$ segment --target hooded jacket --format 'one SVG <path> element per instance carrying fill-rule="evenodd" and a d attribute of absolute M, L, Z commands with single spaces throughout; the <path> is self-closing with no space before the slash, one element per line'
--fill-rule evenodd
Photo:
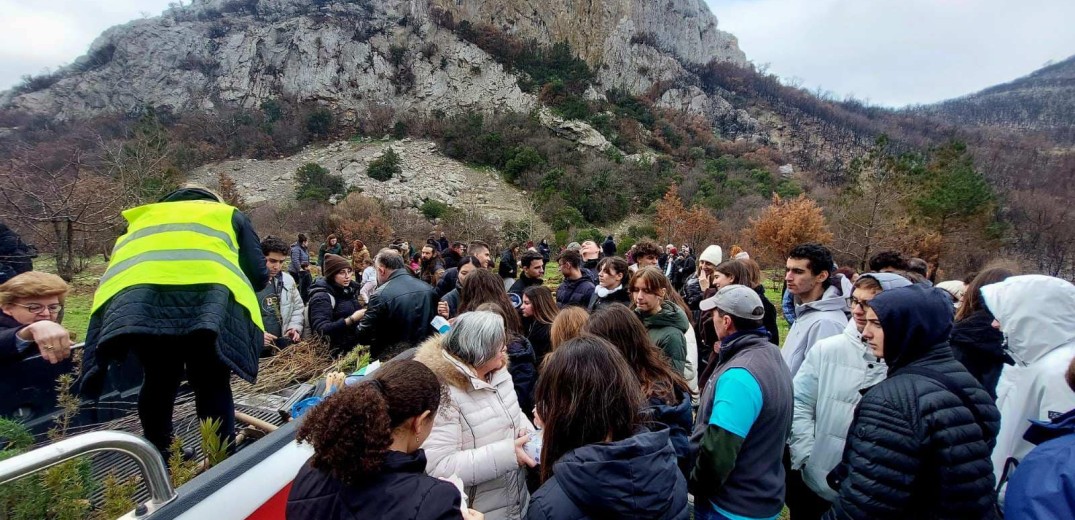
<path fill-rule="evenodd" d="M 663 301 L 660 309 L 656 314 L 650 315 L 639 314 L 648 332 L 650 340 L 665 354 L 673 368 L 681 374 L 684 374 L 687 362 L 687 346 L 685 334 L 689 329 L 689 323 L 685 313 L 674 303 L 667 301 Z"/>
<path fill-rule="evenodd" d="M 848 310 L 846 299 L 851 293 L 851 283 L 841 275 L 834 275 L 831 283 L 819 300 L 795 306 L 795 319 L 789 331 L 782 349 L 782 355 L 791 372 L 792 376 L 796 375 L 808 351 L 820 340 L 840 334 L 848 322 L 847 314 Z"/>
<path fill-rule="evenodd" d="M 676 464 L 676 455 L 669 440 L 669 430 L 662 425 L 651 431 L 641 431 L 633 436 L 619 441 L 586 445 L 566 453 L 554 465 L 554 475 L 535 492 L 527 516 L 528 520 L 571 520 L 625 518 L 637 519 L 686 520 L 689 516 L 686 481 Z"/>
<path fill-rule="evenodd" d="M 1004 339 L 1003 334 L 991 326 L 995 316 L 987 309 L 980 309 L 969 316 L 955 323 L 950 342 L 955 357 L 983 386 L 992 397 L 996 398 L 996 389 L 1004 363 Z"/>
<path fill-rule="evenodd" d="M 293 519 L 347 520 L 370 520 L 374 519 L 395 520 L 442 520 L 461 519 L 461 497 L 459 491 L 449 482 L 425 475 L 426 458 L 422 449 L 410 454 L 393 451 L 387 452 L 381 473 L 369 483 L 359 486 L 348 485 L 308 464 L 304 465 L 292 483 L 286 506 L 286 518 Z"/>
<path fill-rule="evenodd" d="M 826 476 L 840 461 L 855 408 L 863 392 L 883 380 L 888 367 L 865 345 L 855 322 L 850 320 L 842 334 L 821 340 L 810 350 L 794 379 L 794 413 L 790 440 L 791 464 L 792 469 L 801 469 L 804 482 L 817 494 L 830 502 L 836 499 L 837 493 L 827 483 Z M 903 276 L 887 273 L 874 273 L 865 275 L 876 279 L 885 291 L 912 284 Z"/>
<path fill-rule="evenodd" d="M 345 288 L 324 278 L 318 278 L 310 288 L 308 310 L 311 331 L 321 335 L 327 339 L 331 349 L 334 353 L 338 354 L 347 352 L 359 343 L 353 327 L 348 327 L 345 322 L 346 318 L 362 307 L 358 300 L 359 285 L 353 281 Z"/>
<path fill-rule="evenodd" d="M 436 416 L 432 432 L 423 445 L 428 461 L 426 469 L 430 476 L 445 478 L 456 474 L 462 481 L 469 499 L 469 507 L 485 514 L 487 520 L 520 518 L 525 515 L 529 497 L 526 485 L 525 470 L 517 464 L 514 442 L 518 432 L 535 430 L 520 408 L 509 369 L 494 371 L 488 381 L 478 378 L 472 368 L 442 349 L 442 336 L 437 335 L 428 339 L 419 347 L 414 359 L 426 365 L 448 386 L 449 397 Z"/>
<path fill-rule="evenodd" d="M 166 286 L 143 284 L 124 288 L 91 316 L 85 342 L 83 370 L 79 385 L 81 393 L 93 397 L 100 392 L 103 382 L 103 368 L 109 360 L 122 359 L 128 346 L 122 338 L 126 336 L 187 336 L 202 331 L 210 331 L 215 338 L 215 349 L 219 359 L 237 375 L 249 382 L 256 380 L 259 356 L 264 344 L 263 332 L 251 319 L 248 310 L 238 303 L 228 288 L 221 284 L 210 284 Z M 239 268 L 250 281 L 254 293 L 263 289 L 268 279 L 268 273 L 258 237 L 249 218 L 240 211 L 234 210 L 231 221 L 238 243 Z M 171 193 L 161 202 L 199 201 L 218 201 L 214 195 L 199 188 L 184 188 Z"/>
<path fill-rule="evenodd" d="M 295 329 L 301 336 L 304 326 L 304 306 L 297 283 L 290 273 L 280 271 L 275 282 L 271 278 L 263 290 L 257 293 L 262 311 L 262 317 L 266 327 L 266 332 L 275 332 L 268 330 L 271 322 L 275 322 L 279 327 L 279 333 L 285 333 L 290 329 Z M 279 316 L 275 316 L 275 307 L 269 304 L 268 299 L 272 297 L 279 297 Z"/>
<path fill-rule="evenodd" d="M 990 519 L 994 506 L 994 480 L 989 458 L 999 427 L 1000 414 L 983 388 L 952 356 L 947 340 L 950 334 L 953 310 L 950 299 L 943 291 L 918 285 L 883 291 L 870 302 L 884 330 L 884 354 L 889 377 L 866 392 L 855 411 L 841 465 L 829 475 L 830 484 L 840 493 L 826 519 Z M 960 397 L 935 378 L 914 371 L 926 369 L 938 373 L 964 394 Z M 964 398 L 973 404 L 973 411 L 964 404 Z"/>
<path fill-rule="evenodd" d="M 595 285 L 584 271 L 581 277 L 574 280 L 564 280 L 557 289 L 556 294 L 556 302 L 558 307 L 562 309 L 571 306 L 587 307 L 595 290 Z"/>
<path fill-rule="evenodd" d="M 1075 409 L 1056 418 L 1050 423 L 1034 422 L 1027 431 L 1026 438 L 1039 445 L 1025 457 L 1012 475 L 1008 487 L 1005 502 L 1005 517 L 1015 519 L 1056 520 L 1067 520 L 1075 517 Z"/>
<path fill-rule="evenodd" d="M 831 502 L 837 498 L 837 492 L 830 487 L 826 480 L 827 475 L 840 462 L 854 411 L 864 391 L 886 378 L 887 367 L 882 360 L 876 358 L 864 343 L 854 321 L 850 321 L 842 334 L 821 340 L 808 353 L 793 381 L 794 395 L 794 413 L 790 440 L 791 468 L 802 471 L 803 481 L 819 496 Z"/>
<path fill-rule="evenodd" d="M 1003 421 L 992 458 L 995 472 L 999 479 L 1009 457 L 1020 461 L 1034 446 L 1022 438 L 1032 420 L 1047 421 L 1075 408 L 1075 393 L 1065 384 L 1064 374 L 1075 353 L 1075 286 L 1061 279 L 1039 275 L 1024 275 L 1009 278 L 1001 282 L 983 287 L 981 291 L 985 304 L 997 319 L 1007 343 L 1007 350 L 1016 365 L 1003 367 L 997 387 L 997 405 Z"/>

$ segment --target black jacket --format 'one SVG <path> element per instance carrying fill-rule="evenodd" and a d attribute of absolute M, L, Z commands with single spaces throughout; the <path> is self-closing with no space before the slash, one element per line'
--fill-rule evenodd
<path fill-rule="evenodd" d="M 442 297 L 458 287 L 458 267 L 453 267 L 451 268 L 447 268 L 439 280 L 436 289 L 438 297 Z"/>
<path fill-rule="evenodd" d="M 461 494 L 452 484 L 425 474 L 426 458 L 422 449 L 410 454 L 388 450 L 382 473 L 367 484 L 360 486 L 350 486 L 314 468 L 309 464 L 304 465 L 294 480 L 287 499 L 286 518 L 298 520 L 314 519 L 323 520 L 461 520 Z"/>
<path fill-rule="evenodd" d="M 596 287 L 587 309 L 592 312 L 604 307 L 617 303 L 630 307 L 631 300 L 628 288 L 622 287 L 614 292 L 609 293 L 604 297 L 599 296 Z"/>
<path fill-rule="evenodd" d="M 436 290 L 408 273 L 401 269 L 393 272 L 385 282 L 372 294 L 367 310 L 356 331 L 359 343 L 369 345 L 371 358 L 376 360 L 383 353 L 393 350 L 396 346 L 403 343 L 413 347 L 434 333 L 431 323 L 436 314 L 438 300 Z"/>
<path fill-rule="evenodd" d="M 677 465 L 675 452 L 669 440 L 669 433 L 667 427 L 659 426 L 653 431 L 643 430 L 631 437 L 620 441 L 587 445 L 569 452 L 555 462 L 553 477 L 542 485 L 532 497 L 527 516 L 528 520 L 568 520 L 624 518 L 639 519 L 685 520 L 689 517 L 686 482 Z"/>
<path fill-rule="evenodd" d="M 963 364 L 967 371 L 979 381 L 992 398 L 996 399 L 996 388 L 1004 363 L 1003 334 L 991 326 L 995 318 L 988 309 L 981 309 L 962 320 L 955 323 L 950 342 L 954 357 Z"/>
<path fill-rule="evenodd" d="M 310 329 L 328 340 L 330 348 L 335 355 L 346 354 L 359 343 L 354 326 L 348 327 L 345 322 L 346 318 L 361 308 L 358 298 L 360 287 L 358 283 L 353 281 L 345 288 L 322 277 L 317 279 L 311 287 L 309 293 L 308 313 Z"/>
<path fill-rule="evenodd" d="M 538 251 L 542 256 L 545 263 L 549 262 L 551 253 L 551 249 L 549 245 L 543 240 L 537 247 Z"/>
<path fill-rule="evenodd" d="M 522 296 L 527 287 L 539 285 L 543 285 L 544 281 L 543 279 L 533 279 L 524 274 L 515 280 L 515 281 L 508 291 L 509 293 L 513 293 Z"/>
<path fill-rule="evenodd" d="M 830 475 L 829 482 L 840 495 L 825 519 L 992 519 L 994 476 L 990 457 L 999 427 L 1000 415 L 992 400 L 977 381 L 953 357 L 947 341 L 951 328 L 952 310 L 950 298 L 940 290 L 914 285 L 882 292 L 870 302 L 884 329 L 884 358 L 890 370 L 888 378 L 867 391 L 856 410 L 841 463 Z M 978 415 L 964 405 L 964 400 L 933 377 L 911 372 L 925 368 L 942 374 L 972 402 Z"/>
<path fill-rule="evenodd" d="M 765 295 L 765 289 L 763 284 L 753 288 L 758 294 L 762 302 L 765 314 L 763 320 L 763 324 L 765 328 L 769 333 L 772 344 L 780 345 L 779 332 L 777 321 L 777 310 L 770 300 Z"/>
<path fill-rule="evenodd" d="M 617 249 L 616 245 L 611 236 L 608 236 L 601 246 L 604 257 L 612 257 L 616 255 Z"/>
<path fill-rule="evenodd" d="M 528 418 L 533 419 L 534 393 L 537 378 L 536 359 L 536 353 L 526 337 L 515 337 L 508 346 L 508 370 L 512 377 L 515 390 L 520 408 Z"/>
<path fill-rule="evenodd" d="M 239 304 L 225 285 L 207 284 L 180 286 L 147 285 L 131 286 L 119 292 L 91 316 L 85 343 L 81 391 L 92 397 L 100 390 L 102 368 L 112 359 L 122 359 L 128 345 L 121 338 L 134 335 L 169 336 L 187 336 L 207 330 L 216 337 L 215 346 L 221 361 L 243 379 L 253 383 L 257 375 L 259 355 L 263 347 L 263 331 L 252 321 L 246 308 Z M 251 283 L 254 293 L 262 290 L 269 279 L 259 239 L 249 219 L 241 211 L 235 210 L 232 217 L 232 225 L 239 244 L 239 267 Z M 216 200 L 200 189 L 183 189 L 170 194 L 163 202 L 202 200 Z"/>
<path fill-rule="evenodd" d="M 17 349 L 16 334 L 24 326 L 7 314 L 0 312 L 0 416 L 11 417 L 28 411 L 31 415 L 23 421 L 42 418 L 56 409 L 56 380 L 60 375 L 74 372 L 75 366 L 70 358 L 53 365 L 42 358 L 26 359 L 40 352 L 36 346 L 31 345 L 28 351 L 20 354 Z"/>
<path fill-rule="evenodd" d="M 498 268 L 498 273 L 501 278 L 506 279 L 511 278 L 513 279 L 517 277 L 517 273 L 518 267 L 516 259 L 510 250 L 505 250 L 500 257 L 500 262 Z"/>
<path fill-rule="evenodd" d="M 594 283 L 585 274 L 575 280 L 564 280 L 556 291 L 556 300 L 557 304 L 561 309 L 570 306 L 579 306 L 585 308 L 589 305 L 591 297 L 594 293 L 595 287 Z"/>
<path fill-rule="evenodd" d="M 523 318 L 522 322 L 523 328 L 534 351 L 536 359 L 535 364 L 539 368 L 544 358 L 551 350 L 551 324 L 542 323 L 532 318 Z"/>

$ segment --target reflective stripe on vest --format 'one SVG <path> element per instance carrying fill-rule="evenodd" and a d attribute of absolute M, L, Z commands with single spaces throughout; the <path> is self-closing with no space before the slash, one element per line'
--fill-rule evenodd
<path fill-rule="evenodd" d="M 263 330 L 260 307 L 251 283 L 239 265 L 238 239 L 232 225 L 232 218 L 236 209 L 224 204 L 206 201 L 184 201 L 152 204 L 133 208 L 122 213 L 128 222 L 128 232 L 117 240 L 109 266 L 102 278 L 95 294 L 91 314 L 95 312 L 126 287 L 144 284 L 178 286 L 205 284 L 217 284 L 227 287 L 237 302 L 247 309 L 250 319 Z"/>

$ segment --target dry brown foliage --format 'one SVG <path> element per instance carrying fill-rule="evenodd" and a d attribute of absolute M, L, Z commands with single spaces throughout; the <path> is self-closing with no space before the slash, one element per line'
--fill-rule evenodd
<path fill-rule="evenodd" d="M 816 202 L 804 195 L 788 200 L 783 200 L 774 193 L 771 205 L 763 211 L 759 217 L 750 220 L 751 226 L 744 234 L 753 240 L 755 250 L 765 264 L 774 265 L 782 263 L 788 251 L 798 244 L 810 242 L 829 243 L 833 240 L 833 234 L 829 232 L 823 212 Z"/>

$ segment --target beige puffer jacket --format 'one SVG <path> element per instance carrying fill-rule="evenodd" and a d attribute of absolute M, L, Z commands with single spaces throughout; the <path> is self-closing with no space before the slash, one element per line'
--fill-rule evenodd
<path fill-rule="evenodd" d="M 442 404 L 431 433 L 422 446 L 427 458 L 427 472 L 430 476 L 445 478 L 455 475 L 462 480 L 469 500 L 469 507 L 485 514 L 486 520 L 515 519 L 525 517 L 529 500 L 524 469 L 518 465 L 514 447 L 517 432 L 534 430 L 533 426 L 520 409 L 510 373 L 506 368 L 493 373 L 489 382 L 478 378 L 471 367 L 443 351 L 441 344 L 442 336 L 433 336 L 420 346 L 414 359 L 429 367 L 449 388 L 450 402 Z"/>

